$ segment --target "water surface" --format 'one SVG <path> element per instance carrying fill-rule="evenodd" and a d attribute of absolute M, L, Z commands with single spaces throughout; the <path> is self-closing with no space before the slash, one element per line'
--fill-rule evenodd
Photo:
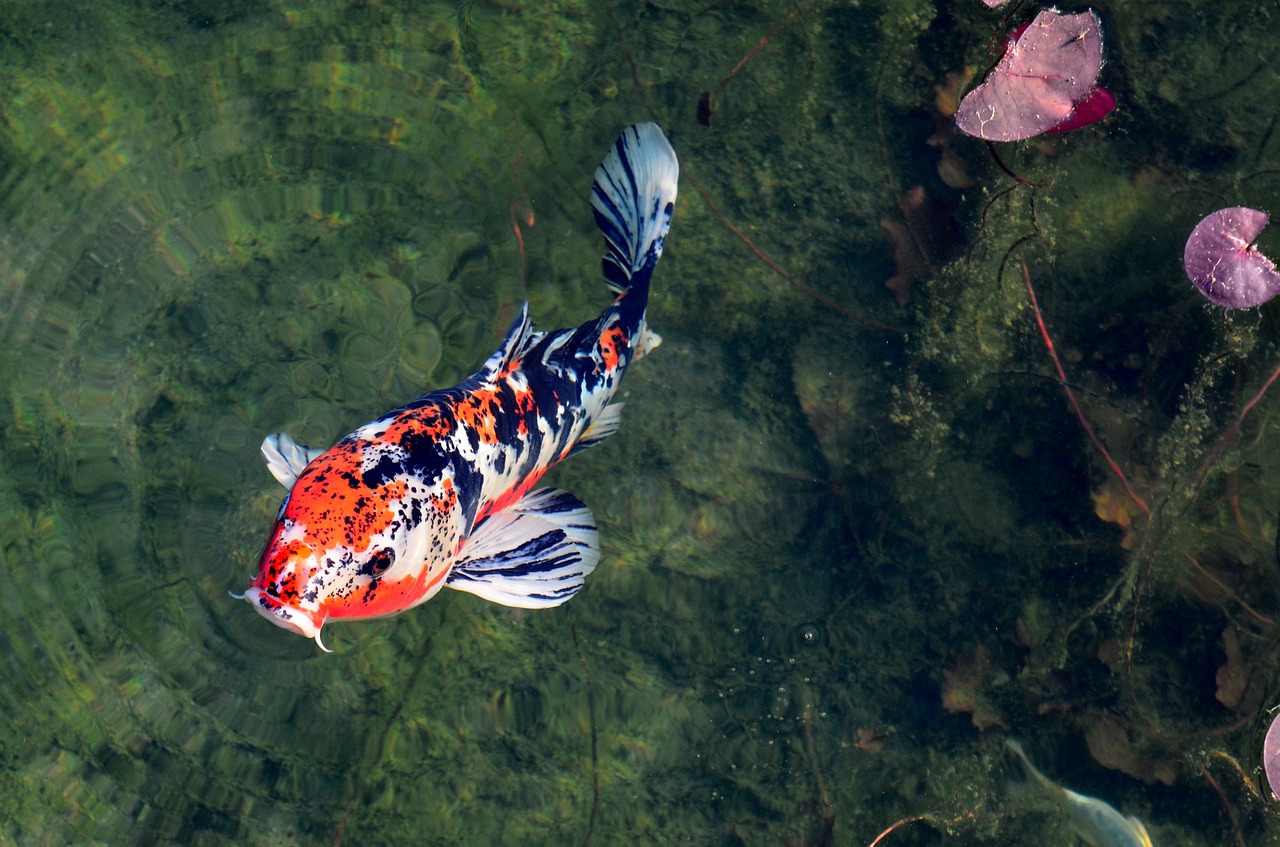
<path fill-rule="evenodd" d="M 1101 3 L 1117 110 L 1104 124 L 1045 141 L 989 148 L 949 130 L 947 76 L 993 65 L 1002 33 L 1035 9 L 991 12 L 976 0 L 773 3 L 6 3 L 0 6 L 0 391 L 5 408 L 0 466 L 0 709 L 0 844 L 865 844 L 901 820 L 885 844 L 1068 843 L 1068 824 L 1049 798 L 1026 788 L 1001 739 L 1017 736 L 1046 773 L 1146 821 L 1156 844 L 1280 844 L 1275 802 L 1259 785 L 1259 742 L 1279 693 L 1276 397 L 1248 406 L 1280 362 L 1274 307 L 1233 314 L 1207 305 L 1181 273 L 1181 244 L 1198 218 L 1222 205 L 1276 207 L 1276 9 L 1239 17 L 1218 3 Z M 247 585 L 282 494 L 257 455 L 264 434 L 281 430 L 320 446 L 427 389 L 454 384 L 480 364 L 523 299 L 544 329 L 579 323 L 607 303 L 588 200 L 592 170 L 622 125 L 652 118 L 664 126 L 682 159 L 682 192 L 649 314 L 666 343 L 629 374 L 622 432 L 552 475 L 592 507 L 603 531 L 603 561 L 580 596 L 558 610 L 523 613 L 450 592 L 398 618 L 327 629 L 332 655 L 269 625 L 226 593 Z M 1029 303 L 1028 281 L 1096 444 L 1072 411 Z M 709 126 L 698 118 L 702 92 L 713 91 Z"/>

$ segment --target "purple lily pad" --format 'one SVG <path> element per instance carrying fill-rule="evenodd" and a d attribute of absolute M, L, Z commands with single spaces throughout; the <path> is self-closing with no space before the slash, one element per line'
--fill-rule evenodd
<path fill-rule="evenodd" d="M 1213 303 L 1226 308 L 1250 308 L 1261 304 L 1280 294 L 1280 275 L 1271 259 L 1259 252 L 1253 243 L 1270 220 L 1266 212 L 1246 207 L 1231 207 L 1216 211 L 1199 222 L 1187 240 L 1184 252 L 1184 266 L 1188 276 L 1200 292 Z"/>
<path fill-rule="evenodd" d="M 1004 55 L 986 79 L 963 98 L 955 115 L 957 127 L 964 133 L 990 141 L 1016 141 L 1035 137 L 1062 125 L 1063 131 L 1090 123 L 1106 115 L 1114 105 L 1114 98 L 1094 84 L 1102 66 L 1103 48 L 1099 17 L 1091 10 L 1067 16 L 1052 9 L 1044 9 L 1009 41 Z M 1088 120 L 1072 121 L 1072 116 L 1078 106 L 1097 97 L 1089 108 L 1105 107 L 1100 114 L 1090 111 Z M 1102 90 L 1106 97 L 1093 94 Z"/>
<path fill-rule="evenodd" d="M 1273 794 L 1280 798 L 1280 713 L 1273 720 L 1265 737 L 1263 748 L 1263 762 L 1267 781 Z"/>

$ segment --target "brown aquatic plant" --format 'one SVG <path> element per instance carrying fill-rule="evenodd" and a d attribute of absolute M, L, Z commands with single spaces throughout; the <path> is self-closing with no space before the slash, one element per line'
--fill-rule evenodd
<path fill-rule="evenodd" d="M 958 252 L 962 237 L 959 223 L 942 202 L 919 184 L 906 191 L 899 199 L 895 211 L 878 222 L 888 238 L 896 273 L 884 284 L 894 295 L 899 305 L 905 305 L 912 300 L 916 283 L 926 280 L 934 273 L 937 266 Z"/>
<path fill-rule="evenodd" d="M 944 670 L 941 688 L 941 704 L 946 711 L 955 714 L 969 713 L 974 726 L 980 730 L 985 730 L 995 727 L 1009 729 L 1006 718 L 990 700 L 988 694 L 990 687 L 1005 675 L 994 666 L 984 648 L 980 644 L 969 657 L 962 659 L 950 668 Z"/>
<path fill-rule="evenodd" d="M 1092 757 L 1103 767 L 1121 772 L 1147 783 L 1160 782 L 1171 786 L 1176 780 L 1176 759 L 1149 759 L 1134 745 L 1124 724 L 1114 715 L 1104 713 L 1097 716 L 1085 731 L 1085 739 Z"/>
<path fill-rule="evenodd" d="M 1245 653 L 1235 628 L 1230 626 L 1222 632 L 1222 643 L 1224 654 L 1224 662 L 1217 670 L 1215 678 L 1216 687 L 1215 698 L 1226 708 L 1242 713 L 1253 713 L 1261 704 L 1264 689 L 1255 682 L 1257 672 Z"/>

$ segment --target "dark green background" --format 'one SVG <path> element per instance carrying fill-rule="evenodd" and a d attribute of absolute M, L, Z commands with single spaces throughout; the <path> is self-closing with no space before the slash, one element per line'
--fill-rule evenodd
<path fill-rule="evenodd" d="M 1038 189 L 1012 181 L 981 142 L 952 136 L 933 105 L 945 73 L 993 65 L 1002 34 L 1036 9 L 990 12 L 979 1 L 298 3 L 52 2 L 0 5 L 0 844 L 865 845 L 898 820 L 924 815 L 886 838 L 891 845 L 1070 843 L 1069 826 L 1052 794 L 1028 785 L 1001 740 L 1016 736 L 1047 774 L 1144 820 L 1158 845 L 1280 844 L 1276 805 L 1259 784 L 1259 743 L 1280 693 L 1277 398 L 1268 393 L 1236 430 L 1239 414 L 1280 362 L 1275 305 L 1229 315 L 1196 295 L 1180 269 L 1183 240 L 1200 217 L 1226 204 L 1277 210 L 1280 12 L 1273 3 L 1132 2 L 1101 4 L 1116 112 L 1102 124 L 1042 142 L 1000 146 L 999 159 Z M 666 343 L 628 375 L 622 432 L 552 475 L 598 515 L 604 556 L 583 593 L 561 609 L 529 614 L 450 592 L 399 618 L 326 629 L 333 655 L 267 624 L 226 592 L 245 588 L 282 495 L 257 456 L 262 435 L 282 429 L 319 446 L 431 387 L 449 386 L 478 366 L 524 298 L 543 329 L 579 323 L 607 303 L 588 200 L 592 171 L 621 127 L 648 118 L 664 126 L 682 160 L 682 191 L 649 313 Z M 1116 479 L 1070 410 L 1029 306 L 1023 259 L 1075 395 L 1150 516 L 1120 492 L 1133 535 L 1097 518 L 1092 495 L 1115 494 Z M 883 283 L 895 272 L 883 219 L 923 249 L 909 303 L 900 306 Z M 768 32 L 775 34 L 717 94 L 711 127 L 696 122 L 697 104 Z M 974 180 L 961 190 L 939 180 L 936 131 Z M 902 199 L 919 184 L 931 199 L 923 210 Z"/>

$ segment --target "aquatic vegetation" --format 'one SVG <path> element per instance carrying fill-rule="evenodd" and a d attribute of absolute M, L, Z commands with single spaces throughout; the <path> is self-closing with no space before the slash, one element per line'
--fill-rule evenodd
<path fill-rule="evenodd" d="M 585 844 L 669 842 L 766 844 L 1055 843 L 1071 831 L 1060 811 L 1019 794 L 998 726 L 1036 744 L 1038 766 L 1145 822 L 1158 844 L 1275 841 L 1278 804 L 1259 786 L 1277 663 L 1276 517 L 1275 315 L 1213 308 L 1188 286 L 1178 259 L 1196 220 L 1229 202 L 1265 207 L 1277 189 L 1267 56 L 1275 22 L 1215 4 L 1101 4 L 1124 125 L 1001 145 L 1015 182 L 945 116 L 966 69 L 991 66 L 1005 32 L 1033 11 L 916 0 L 711 5 L 622 3 L 325 3 L 47 4 L 12 10 L 1 45 L 0 341 L 5 450 L 0 463 L 0 558 L 11 590 L 0 599 L 1 841 L 21 843 L 366 844 Z M 690 175 L 651 311 L 665 346 L 627 381 L 627 434 L 556 470 L 553 482 L 592 504 L 605 538 L 600 567 L 575 601 L 549 616 L 495 608 L 468 596 L 445 597 L 408 616 L 335 631 L 327 663 L 304 641 L 264 637 L 253 612 L 225 596 L 249 577 L 279 499 L 256 454 L 264 434 L 286 430 L 319 447 L 405 397 L 465 378 L 527 298 L 547 326 L 575 326 L 605 307 L 584 169 L 623 126 L 655 117 L 669 130 Z M 710 126 L 697 122 L 704 91 L 714 91 Z"/>

